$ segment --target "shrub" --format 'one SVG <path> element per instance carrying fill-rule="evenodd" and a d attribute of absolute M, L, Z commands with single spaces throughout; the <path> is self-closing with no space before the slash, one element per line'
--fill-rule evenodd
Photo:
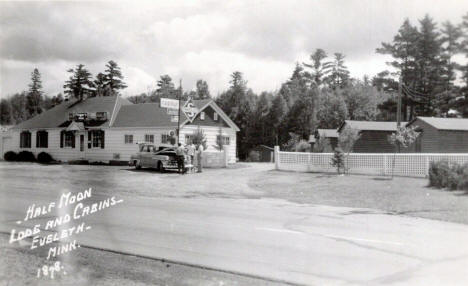
<path fill-rule="evenodd" d="M 310 152 L 311 148 L 311 144 L 304 140 L 300 140 L 299 143 L 298 141 L 294 147 L 294 148 L 296 152 Z"/>
<path fill-rule="evenodd" d="M 5 161 L 16 161 L 18 157 L 18 153 L 17 155 L 16 153 L 12 151 L 10 151 L 6 152 L 3 156 L 3 159 L 5 159 Z"/>
<path fill-rule="evenodd" d="M 344 153 L 341 148 L 337 147 L 334 152 L 334 155 L 331 160 L 331 165 L 337 168 L 338 175 L 339 174 L 341 174 L 341 170 L 345 171 L 345 158 Z"/>
<path fill-rule="evenodd" d="M 440 188 L 446 188 L 450 190 L 468 190 L 468 164 L 462 165 L 455 163 L 451 163 L 446 160 L 442 160 L 435 162 L 431 162 L 429 170 L 429 186 Z"/>
<path fill-rule="evenodd" d="M 52 157 L 49 153 L 45 152 L 40 152 L 42 153 L 39 153 L 37 157 L 37 161 L 40 163 L 49 163 L 53 161 L 54 161 Z"/>
<path fill-rule="evenodd" d="M 446 187 L 447 183 L 447 179 L 449 175 L 450 171 L 450 166 L 448 161 L 446 160 L 442 160 L 440 161 L 433 161 L 430 163 L 429 174 L 429 186 L 433 187 L 442 188 Z"/>
<path fill-rule="evenodd" d="M 468 191 L 468 163 L 466 164 L 464 164 L 461 168 L 461 170 L 459 174 L 459 179 L 457 187 L 457 189 L 462 190 Z"/>
<path fill-rule="evenodd" d="M 17 159 L 17 153 L 16 153 L 12 151 L 9 151 L 4 154 L 4 160 L 9 161 L 16 161 Z"/>
<path fill-rule="evenodd" d="M 32 162 L 36 161 L 35 157 L 33 153 L 29 151 L 22 151 L 18 153 L 17 157 L 17 161 L 28 162 Z"/>
<path fill-rule="evenodd" d="M 249 162 L 259 162 L 260 160 L 260 155 L 259 151 L 256 151 L 252 150 L 251 152 L 250 150 L 248 157 L 246 161 Z"/>

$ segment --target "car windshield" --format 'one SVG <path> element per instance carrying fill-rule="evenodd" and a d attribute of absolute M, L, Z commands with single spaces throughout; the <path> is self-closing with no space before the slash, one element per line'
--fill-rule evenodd
<path fill-rule="evenodd" d="M 175 153 L 175 149 L 173 148 L 167 148 L 163 149 L 159 151 L 155 151 L 155 154 L 162 155 L 174 155 Z"/>

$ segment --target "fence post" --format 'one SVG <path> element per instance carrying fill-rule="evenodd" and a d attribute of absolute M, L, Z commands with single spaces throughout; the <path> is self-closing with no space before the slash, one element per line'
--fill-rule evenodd
<path fill-rule="evenodd" d="M 430 166 L 429 161 L 429 156 L 427 155 L 425 155 L 425 164 L 426 168 L 425 173 L 426 176 L 429 176 L 429 164 Z"/>
<path fill-rule="evenodd" d="M 278 170 L 280 169 L 280 160 L 279 155 L 280 149 L 279 151 L 279 146 L 274 146 L 274 157 L 275 165 L 275 169 Z"/>
<path fill-rule="evenodd" d="M 228 154 L 227 145 L 223 145 L 223 155 L 224 163 L 223 161 L 224 167 L 228 167 Z"/>
<path fill-rule="evenodd" d="M 384 167 L 383 171 L 384 169 L 384 174 L 382 175 L 387 175 L 387 154 L 384 154 Z"/>

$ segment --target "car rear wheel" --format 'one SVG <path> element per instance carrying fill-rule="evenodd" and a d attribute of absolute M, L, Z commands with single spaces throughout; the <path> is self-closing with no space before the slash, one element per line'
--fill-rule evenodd
<path fill-rule="evenodd" d="M 141 169 L 141 165 L 139 161 L 135 161 L 134 164 L 136 169 L 139 170 Z"/>
<path fill-rule="evenodd" d="M 157 166 L 157 170 L 160 172 L 164 172 L 164 167 L 161 161 L 159 161 Z"/>

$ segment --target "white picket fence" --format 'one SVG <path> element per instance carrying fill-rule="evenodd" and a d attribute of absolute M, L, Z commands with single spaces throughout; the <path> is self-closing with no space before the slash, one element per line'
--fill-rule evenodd
<path fill-rule="evenodd" d="M 428 175 L 429 166 L 431 161 L 447 160 L 451 162 L 456 162 L 461 164 L 468 163 L 468 153 L 459 154 L 407 153 L 394 154 L 388 153 L 350 153 L 348 158 L 344 159 L 350 174 L 392 175 L 392 166 L 394 163 L 394 175 L 403 176 L 420 177 L 424 177 Z M 331 160 L 334 153 L 315 153 L 287 152 L 279 151 L 279 148 L 275 147 L 275 165 L 277 170 L 285 170 L 307 172 L 336 172 L 336 168 L 331 165 Z"/>

